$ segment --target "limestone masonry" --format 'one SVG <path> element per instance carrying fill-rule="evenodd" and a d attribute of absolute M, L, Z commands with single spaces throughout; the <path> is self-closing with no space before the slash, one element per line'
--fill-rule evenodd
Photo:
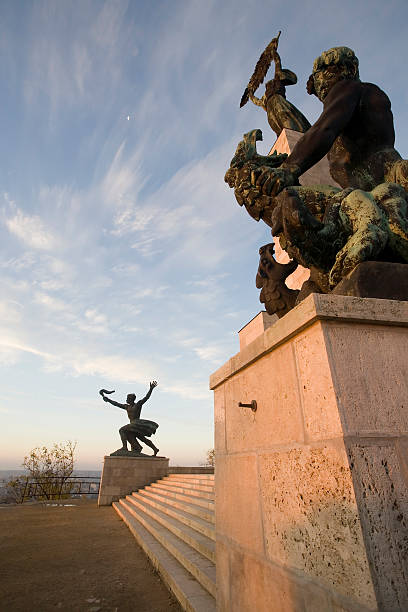
<path fill-rule="evenodd" d="M 408 344 L 408 302 L 312 294 L 284 317 L 263 332 L 211 376 L 210 386 L 214 390 L 216 469 L 217 610 L 221 611 L 322 610 L 408 610 L 407 537 L 408 496 L 408 385 L 407 366 Z M 256 400 L 258 408 L 255 413 L 238 405 Z"/>

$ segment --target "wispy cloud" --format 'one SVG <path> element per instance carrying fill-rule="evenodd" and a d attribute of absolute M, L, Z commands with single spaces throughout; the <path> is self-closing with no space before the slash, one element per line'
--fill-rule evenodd
<path fill-rule="evenodd" d="M 81 2 L 81 11 L 77 13 L 72 6 L 68 13 L 64 9 L 56 11 L 51 8 L 49 1 L 40 1 L 33 5 L 31 12 L 31 20 L 27 43 L 29 48 L 27 72 L 24 84 L 24 93 L 27 104 L 32 104 L 38 100 L 48 99 L 51 113 L 51 120 L 65 108 L 76 107 L 103 97 L 106 103 L 123 80 L 125 65 L 123 58 L 130 52 L 134 57 L 137 53 L 137 48 L 132 37 L 131 25 L 125 19 L 128 2 L 121 0 L 113 0 L 102 4 L 98 2 Z M 43 36 L 37 35 L 40 30 Z"/>
<path fill-rule="evenodd" d="M 17 207 L 13 214 L 5 219 L 5 224 L 10 233 L 14 235 L 31 248 L 42 250 L 52 250 L 58 243 L 56 236 L 50 230 L 39 216 L 26 214 Z"/>
<path fill-rule="evenodd" d="M 141 158 L 142 152 L 137 146 L 128 157 L 124 157 L 125 147 L 126 143 L 122 142 L 117 150 L 109 167 L 103 179 L 100 190 L 103 197 L 107 203 L 115 206 L 119 209 L 116 224 L 121 225 L 128 223 L 133 220 L 128 218 L 128 206 L 133 205 L 138 195 L 148 178 L 143 173 Z"/>
<path fill-rule="evenodd" d="M 195 353 L 203 360 L 208 362 L 212 364 L 220 364 L 222 359 L 225 355 L 225 349 L 218 344 L 209 344 L 205 345 L 202 345 L 194 348 Z"/>
<path fill-rule="evenodd" d="M 66 310 L 67 306 L 62 300 L 48 294 L 41 292 L 37 292 L 34 297 L 34 301 L 39 304 L 53 311 L 61 311 Z"/>

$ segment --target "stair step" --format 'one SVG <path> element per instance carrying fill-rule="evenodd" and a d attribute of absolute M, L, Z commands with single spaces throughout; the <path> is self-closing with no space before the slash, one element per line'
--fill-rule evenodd
<path fill-rule="evenodd" d="M 193 497 L 199 497 L 204 499 L 213 500 L 214 498 L 214 494 L 207 491 L 203 490 L 192 489 L 186 486 L 180 486 L 168 484 L 162 481 L 158 481 L 150 484 L 150 487 L 158 488 L 162 488 L 173 491 L 181 493 L 186 493 Z"/>
<path fill-rule="evenodd" d="M 214 476 L 211 477 L 196 475 L 171 474 L 169 475 L 164 477 L 164 478 L 172 480 L 176 480 L 188 482 L 199 482 L 211 484 L 214 484 L 215 480 L 214 481 Z"/>
<path fill-rule="evenodd" d="M 166 484 L 170 484 L 173 486 L 182 486 L 186 488 L 190 488 L 204 491 L 213 492 L 215 487 L 213 483 L 208 483 L 198 482 L 191 480 L 181 480 L 166 477 L 156 482 L 162 482 Z"/>
<path fill-rule="evenodd" d="M 216 608 L 215 601 L 215 566 L 207 565 L 209 561 L 204 558 L 200 559 L 199 553 L 190 550 L 185 552 L 190 555 L 191 563 L 193 563 L 191 552 L 195 555 L 194 563 L 201 562 L 202 572 L 207 574 L 211 593 L 200 584 L 177 558 L 173 553 L 166 549 L 157 537 L 145 527 L 140 518 L 136 518 L 132 512 L 127 509 L 125 500 L 122 502 L 116 502 L 112 504 L 117 513 L 127 525 L 137 541 L 161 576 L 166 584 L 176 597 L 186 612 L 215 612 Z M 161 533 L 165 541 L 174 540 L 170 546 L 180 552 L 186 545 L 170 533 Z M 149 524 L 155 532 L 166 531 L 159 525 L 154 526 L 149 517 L 141 517 L 146 525 Z M 178 552 L 181 559 L 182 553 Z"/>
<path fill-rule="evenodd" d="M 213 509 L 209 509 L 199 506 L 195 503 L 188 502 L 183 500 L 179 500 L 170 494 L 163 495 L 158 489 L 152 491 L 145 489 L 141 489 L 137 492 L 141 495 L 162 501 L 170 506 L 184 510 L 192 515 L 197 516 L 212 523 L 215 523 L 215 513 Z"/>
<path fill-rule="evenodd" d="M 141 495 L 140 492 L 134 492 L 131 496 L 142 501 L 142 503 L 150 505 L 150 506 L 159 510 L 202 534 L 215 541 L 215 532 L 214 525 L 205 520 L 190 514 L 188 511 L 172 507 L 171 505 L 167 503 L 146 495 Z"/>
<path fill-rule="evenodd" d="M 150 506 L 142 499 L 132 496 L 127 496 L 125 500 L 138 508 L 135 512 L 140 510 L 149 516 L 197 551 L 206 557 L 215 564 L 215 542 L 211 539 L 177 520 L 169 516 L 164 512 Z"/>
<path fill-rule="evenodd" d="M 153 492 L 160 492 L 160 495 L 170 496 L 173 498 L 200 506 L 207 509 L 214 511 L 215 507 L 215 501 L 206 498 L 204 499 L 197 496 L 190 496 L 185 493 L 181 493 L 174 490 L 170 487 L 160 487 L 160 484 L 156 483 L 151 483 L 157 485 L 154 487 L 151 485 L 146 486 L 143 490 Z"/>
<path fill-rule="evenodd" d="M 123 505 L 155 538 L 194 576 L 206 590 L 215 597 L 215 564 L 210 560 L 175 534 L 169 530 L 154 517 L 138 508 L 128 500 L 122 499 L 118 502 Z"/>
<path fill-rule="evenodd" d="M 185 475 L 167 475 L 162 477 L 163 479 L 190 483 L 190 482 L 195 483 L 200 483 L 208 485 L 214 485 L 215 481 L 214 478 L 204 478 L 197 476 L 186 478 Z"/>

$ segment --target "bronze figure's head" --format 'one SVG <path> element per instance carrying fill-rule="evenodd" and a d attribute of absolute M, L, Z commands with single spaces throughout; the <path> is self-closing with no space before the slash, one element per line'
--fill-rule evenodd
<path fill-rule="evenodd" d="M 307 90 L 309 94 L 315 94 L 322 102 L 332 86 L 341 80 L 359 80 L 359 62 L 353 50 L 347 47 L 334 47 L 322 53 L 314 62 L 313 71 L 308 80 L 307 85 Z"/>

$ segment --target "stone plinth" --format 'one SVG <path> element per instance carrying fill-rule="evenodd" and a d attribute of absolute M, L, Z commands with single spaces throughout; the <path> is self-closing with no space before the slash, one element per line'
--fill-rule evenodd
<path fill-rule="evenodd" d="M 255 338 L 261 334 L 278 320 L 277 314 L 270 315 L 265 311 L 261 311 L 248 323 L 238 332 L 240 345 L 240 350 L 252 342 Z"/>
<path fill-rule="evenodd" d="M 347 276 L 343 278 L 333 291 L 334 294 L 343 295 L 348 295 L 362 297 L 373 297 L 381 299 L 408 300 L 408 265 L 400 263 L 365 261 L 356 266 Z"/>
<path fill-rule="evenodd" d="M 169 459 L 164 457 L 135 457 L 105 456 L 98 501 L 98 505 L 111 505 L 112 501 L 117 501 L 121 498 L 167 475 Z"/>
<path fill-rule="evenodd" d="M 210 377 L 215 401 L 217 584 L 217 608 L 224 612 L 313 611 L 408 610 L 408 303 L 388 300 L 313 294 L 233 357 Z M 237 404 L 258 401 L 256 413 Z"/>

